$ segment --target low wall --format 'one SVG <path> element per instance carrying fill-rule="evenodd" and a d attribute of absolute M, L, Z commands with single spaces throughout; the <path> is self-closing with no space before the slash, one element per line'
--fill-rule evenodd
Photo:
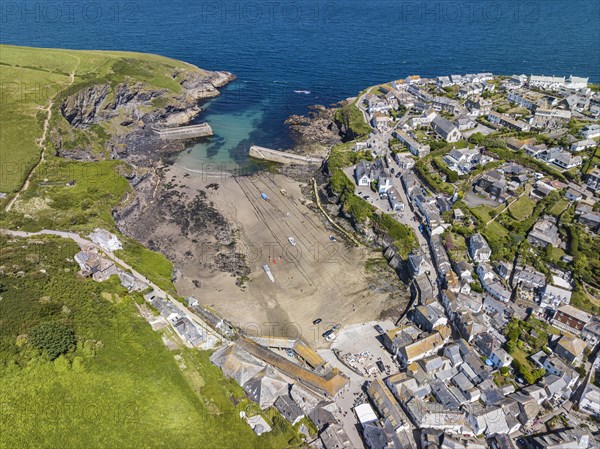
<path fill-rule="evenodd" d="M 153 129 L 161 138 L 170 140 L 179 139 L 187 139 L 200 137 L 213 136 L 213 129 L 206 123 L 201 123 L 203 124 L 192 125 L 173 128 L 169 128 L 159 129 L 155 128 Z"/>
<path fill-rule="evenodd" d="M 285 164 L 320 164 L 323 160 L 319 158 L 308 157 L 299 155 L 257 146 L 251 146 L 249 152 L 249 156 L 258 159 L 265 160 Z"/>

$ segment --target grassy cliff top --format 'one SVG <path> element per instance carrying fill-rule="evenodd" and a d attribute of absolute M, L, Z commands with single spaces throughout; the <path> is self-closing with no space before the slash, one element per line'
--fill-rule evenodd
<path fill-rule="evenodd" d="M 126 52 L 102 51 L 86 51 L 24 47 L 0 45 L 0 137 L 0 157 L 3 167 L 0 183 L 0 192 L 10 193 L 20 189 L 27 175 L 40 157 L 41 148 L 36 141 L 43 135 L 43 128 L 47 113 L 44 109 L 68 94 L 76 92 L 80 88 L 94 84 L 106 84 L 113 85 L 128 81 L 142 83 L 150 88 L 159 89 L 175 94 L 181 90 L 180 82 L 187 73 L 194 72 L 202 76 L 209 73 L 187 63 L 156 55 Z"/>

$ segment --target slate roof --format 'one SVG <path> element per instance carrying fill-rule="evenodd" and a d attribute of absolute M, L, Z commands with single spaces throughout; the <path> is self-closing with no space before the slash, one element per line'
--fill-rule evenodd
<path fill-rule="evenodd" d="M 290 422 L 293 424 L 304 415 L 303 411 L 299 407 L 288 394 L 283 394 L 276 399 L 274 403 L 274 407 Z"/>
<path fill-rule="evenodd" d="M 210 358 L 212 363 L 220 368 L 226 376 L 233 378 L 239 385 L 243 385 L 250 379 L 264 368 L 265 364 L 263 362 L 242 349 L 235 344 L 219 348 Z"/>
<path fill-rule="evenodd" d="M 558 345 L 566 351 L 575 357 L 579 357 L 578 356 L 583 353 L 583 352 L 586 347 L 586 343 L 582 340 L 576 337 L 572 337 L 565 335 L 563 335 L 558 342 Z"/>
<path fill-rule="evenodd" d="M 437 115 L 432 121 L 432 125 L 434 129 L 445 137 L 449 135 L 452 131 L 456 129 L 456 125 L 443 117 L 441 115 Z"/>

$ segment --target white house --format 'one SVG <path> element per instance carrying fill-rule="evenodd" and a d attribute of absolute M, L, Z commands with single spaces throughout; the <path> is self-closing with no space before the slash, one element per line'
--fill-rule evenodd
<path fill-rule="evenodd" d="M 484 262 L 489 260 L 491 256 L 491 249 L 482 235 L 478 233 L 472 235 L 469 241 L 469 248 L 470 254 L 474 262 L 479 263 Z"/>
<path fill-rule="evenodd" d="M 556 90 L 565 85 L 565 78 L 563 77 L 546 76 L 530 75 L 528 83 L 530 87 L 537 87 L 545 89 Z"/>
<path fill-rule="evenodd" d="M 545 287 L 541 295 L 541 304 L 544 306 L 548 306 L 556 308 L 563 304 L 570 304 L 572 292 L 549 284 L 545 286 Z"/>
<path fill-rule="evenodd" d="M 369 175 L 370 170 L 368 165 L 366 161 L 360 160 L 355 169 L 355 175 L 356 181 L 358 186 L 369 186 L 372 180 Z"/>
<path fill-rule="evenodd" d="M 479 149 L 452 149 L 443 159 L 451 170 L 455 171 L 461 175 L 470 173 L 475 166 L 479 163 L 481 154 Z"/>
<path fill-rule="evenodd" d="M 565 84 L 567 88 L 578 90 L 576 89 L 582 89 L 587 88 L 588 84 L 589 78 L 577 77 L 570 75 Z"/>
<path fill-rule="evenodd" d="M 401 197 L 398 191 L 395 187 L 391 187 L 387 192 L 387 195 L 390 206 L 394 211 L 403 211 L 405 206 L 401 199 Z"/>
<path fill-rule="evenodd" d="M 497 347 L 492 350 L 487 358 L 493 363 L 494 368 L 501 368 L 504 366 L 509 366 L 512 362 L 513 358 L 503 349 L 501 347 Z"/>
<path fill-rule="evenodd" d="M 388 191 L 392 186 L 392 179 L 388 176 L 384 175 L 380 175 L 378 179 L 378 182 L 377 187 L 379 195 L 386 194 Z"/>
<path fill-rule="evenodd" d="M 592 139 L 598 137 L 600 137 L 600 125 L 594 124 L 593 125 L 589 125 L 582 129 L 581 132 L 583 136 L 587 139 Z"/>
<path fill-rule="evenodd" d="M 593 147 L 597 145 L 597 142 L 591 139 L 587 139 L 579 141 L 578 141 L 571 144 L 570 151 L 575 152 L 577 152 L 585 150 L 585 149 Z"/>
<path fill-rule="evenodd" d="M 98 245 L 103 249 L 107 251 L 114 251 L 122 249 L 122 245 L 116 236 L 103 229 L 96 228 L 89 236 L 92 241 Z"/>

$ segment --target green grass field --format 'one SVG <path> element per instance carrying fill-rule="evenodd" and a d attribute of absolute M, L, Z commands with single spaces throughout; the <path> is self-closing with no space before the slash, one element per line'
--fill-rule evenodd
<path fill-rule="evenodd" d="M 114 278 L 101 284 L 77 277 L 78 266 L 71 260 L 78 248 L 70 241 L 54 238 L 9 239 L 0 236 L 0 338 L 0 449 L 61 447 L 77 449 L 84 448 L 272 448 L 297 447 L 301 441 L 296 431 L 272 409 L 263 414 L 273 426 L 273 432 L 258 438 L 239 416 L 240 410 L 259 414 L 257 405 L 249 402 L 242 389 L 210 364 L 208 353 L 184 348 L 168 351 L 159 332 L 155 332 L 140 315 L 135 304 L 144 302 L 140 295 L 129 295 Z M 3 167 L 0 192 L 17 192 L 40 157 L 39 139 L 46 111 L 39 110 L 55 98 L 49 131 L 85 145 L 87 149 L 101 149 L 108 129 L 98 126 L 87 131 L 73 130 L 57 110 L 75 70 L 74 84 L 66 92 L 72 93 L 91 84 L 106 83 L 110 85 L 131 80 L 174 94 L 180 89 L 175 71 L 191 70 L 203 72 L 193 66 L 158 56 L 110 52 L 33 49 L 1 45 L 0 50 L 0 122 L 0 157 Z M 111 212 L 117 205 L 131 197 L 132 190 L 124 175 L 131 169 L 121 161 L 80 162 L 56 157 L 50 143 L 28 186 L 10 212 L 0 212 L 0 227 L 36 230 L 44 228 L 76 231 L 84 235 L 97 226 L 116 231 Z M 166 258 L 122 237 L 126 248 L 119 256 L 166 290 L 174 291 L 171 281 L 173 266 Z M 53 361 L 31 339 L 37 325 L 58 322 L 74 331 L 78 344 Z"/>
<path fill-rule="evenodd" d="M 532 213 L 536 203 L 525 194 L 518 199 L 509 206 L 509 211 L 512 217 L 520 221 L 525 219 L 529 217 Z"/>
<path fill-rule="evenodd" d="M 124 82 L 136 82 L 153 89 L 164 89 L 165 95 L 158 98 L 167 101 L 181 89 L 178 79 L 185 70 L 204 74 L 203 70 L 186 63 L 155 55 L 131 53 L 30 48 L 0 45 L 0 72 L 3 100 L 0 104 L 0 154 L 3 172 L 0 178 L 0 192 L 19 191 L 25 178 L 40 158 L 40 149 L 35 142 L 42 134 L 42 125 L 47 113 L 38 109 L 45 107 L 54 99 L 48 135 L 60 136 L 64 147 L 81 146 L 93 154 L 105 151 L 104 142 L 108 134 L 120 131 L 114 123 L 92 125 L 88 130 L 73 129 L 60 113 L 59 106 L 63 98 L 76 92 L 81 88 L 96 84 L 107 84 L 111 86 Z M 133 192 L 124 175 L 132 171 L 125 163 L 113 160 L 82 162 L 55 157 L 52 141 L 47 139 L 45 158 L 36 168 L 27 190 L 23 191 L 10 212 L 0 211 L 0 227 L 15 228 L 31 231 L 45 229 L 71 230 L 86 234 L 97 226 L 116 232 L 112 210 L 125 200 L 132 198 Z M 172 264 L 162 256 L 140 247 L 131 246 L 130 251 L 122 257 L 158 284 L 169 290 L 173 290 L 171 282 Z M 75 71 L 74 84 L 69 87 L 69 74 Z"/>
<path fill-rule="evenodd" d="M 0 122 L 0 159 L 3 165 L 3 171 L 0 180 L 0 192 L 10 193 L 18 190 L 29 172 L 39 159 L 40 149 L 35 140 L 42 135 L 42 125 L 47 113 L 39 109 L 48 107 L 50 100 L 55 99 L 51 124 L 56 128 L 65 122 L 58 110 L 58 102 L 68 94 L 76 92 L 78 87 L 104 83 L 113 86 L 123 81 L 134 80 L 155 88 L 165 89 L 176 94 L 181 88 L 177 79 L 172 76 L 174 71 L 194 70 L 203 73 L 203 71 L 191 65 L 156 55 L 120 52 L 57 50 L 0 45 Z M 69 74 L 75 72 L 74 84 L 70 86 Z M 93 137 L 88 145 L 95 145 Z"/>
<path fill-rule="evenodd" d="M 554 216 L 558 216 L 568 207 L 569 203 L 566 199 L 562 198 L 556 202 L 549 210 L 549 213 Z"/>
<path fill-rule="evenodd" d="M 113 230 L 115 227 L 111 212 L 132 189 L 120 172 L 128 167 L 121 161 L 80 162 L 51 157 L 38 167 L 27 190 L 23 192 L 12 210 L 5 215 L 6 227 L 18 227 L 33 231 L 44 228 L 66 230 L 89 231 L 98 226 Z M 75 185 L 66 185 L 73 182 Z"/>
<path fill-rule="evenodd" d="M 240 410 L 258 413 L 257 405 L 249 403 L 240 387 L 222 375 L 219 369 L 211 365 L 206 352 L 181 348 L 170 353 L 161 338 L 137 312 L 134 304 L 143 300 L 131 296 L 113 280 L 102 283 L 76 278 L 77 265 L 68 259 L 77 249 L 71 241 L 55 238 L 15 240 L 0 237 L 2 263 L 6 268 L 1 283 L 2 290 L 0 340 L 0 402 L 2 409 L 0 448 L 112 448 L 119 447 L 142 448 L 282 448 L 297 437 L 290 425 L 279 423 L 278 430 L 258 438 L 239 416 Z M 77 345 L 72 350 L 52 361 L 32 346 L 27 336 L 30 329 L 40 323 L 59 321 L 76 331 Z M 186 368 L 181 369 L 174 356 L 179 356 Z"/>
<path fill-rule="evenodd" d="M 123 250 L 114 253 L 124 261 L 134 267 L 138 271 L 149 279 L 151 279 L 161 288 L 175 295 L 176 292 L 171 280 L 173 272 L 173 264 L 161 254 L 149 250 L 134 240 L 128 239 L 123 242 Z"/>
<path fill-rule="evenodd" d="M 363 114 L 359 108 L 353 103 L 342 107 L 336 111 L 334 116 L 335 120 L 344 125 L 354 136 L 354 138 L 359 138 L 366 137 L 371 131 L 370 125 L 365 122 Z"/>

